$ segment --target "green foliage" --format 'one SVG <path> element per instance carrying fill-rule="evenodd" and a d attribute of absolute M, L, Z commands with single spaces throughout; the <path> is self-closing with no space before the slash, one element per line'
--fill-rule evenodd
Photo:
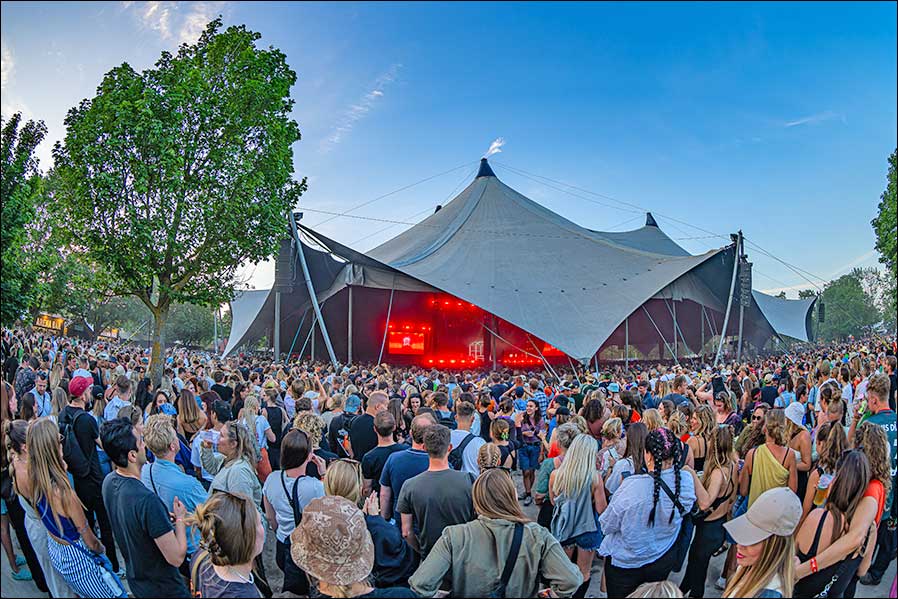
<path fill-rule="evenodd" d="M 275 255 L 286 215 L 305 189 L 305 181 L 294 182 L 292 144 L 301 138 L 297 123 L 289 117 L 293 104 L 289 94 L 296 77 L 280 50 L 256 48 L 260 35 L 238 25 L 221 32 L 221 19 L 211 22 L 196 44 L 181 46 L 176 56 L 164 51 L 154 68 L 139 73 L 126 63 L 107 72 L 93 99 L 86 99 L 67 113 L 65 140 L 53 149 L 60 182 L 54 193 L 57 213 L 66 219 L 69 244 L 84 249 L 86 259 L 109 273 L 115 293 L 137 295 L 154 315 L 153 368 L 161 368 L 162 333 L 169 309 L 174 302 L 218 305 L 233 297 L 236 267 L 245 261 L 258 262 Z"/>
<path fill-rule="evenodd" d="M 888 163 L 889 164 L 886 189 L 882 193 L 878 209 L 878 215 L 873 219 L 872 224 L 876 237 L 876 248 L 880 255 L 880 261 L 885 265 L 893 283 L 898 276 L 898 257 L 896 257 L 896 242 L 898 242 L 898 199 L 898 156 L 898 148 L 889 156 Z M 894 283 L 890 288 L 891 302 L 893 309 L 898 301 L 898 292 Z"/>
<path fill-rule="evenodd" d="M 24 316 L 31 307 L 37 274 L 34 268 L 28 268 L 24 249 L 27 239 L 27 225 L 34 219 L 35 212 L 32 199 L 39 182 L 38 161 L 34 154 L 36 148 L 46 135 L 47 130 L 43 121 L 29 121 L 20 128 L 22 113 L 17 113 L 7 120 L 0 120 L 2 165 L 0 163 L 0 202 L 2 206 L 2 225 L 0 229 L 0 261 L 2 268 L 0 275 L 0 323 L 9 324 Z"/>
<path fill-rule="evenodd" d="M 827 341 L 844 339 L 851 335 L 858 337 L 863 335 L 882 320 L 882 315 L 877 306 L 877 300 L 873 291 L 877 269 L 864 269 L 856 268 L 850 273 L 830 282 L 825 286 L 821 300 L 825 305 L 825 322 L 818 325 L 817 335 L 819 339 Z"/>
<path fill-rule="evenodd" d="M 179 304 L 172 307 L 166 325 L 165 337 L 173 341 L 177 341 L 184 345 L 195 346 L 209 346 L 213 340 L 214 328 L 213 308 L 189 304 Z"/>

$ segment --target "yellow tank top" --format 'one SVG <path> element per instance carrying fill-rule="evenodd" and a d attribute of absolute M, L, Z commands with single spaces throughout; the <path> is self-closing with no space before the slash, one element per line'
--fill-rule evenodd
<path fill-rule="evenodd" d="M 758 447 L 754 454 L 748 504 L 749 508 L 759 496 L 772 488 L 788 486 L 789 476 L 789 469 L 785 467 L 777 460 L 765 444 Z"/>

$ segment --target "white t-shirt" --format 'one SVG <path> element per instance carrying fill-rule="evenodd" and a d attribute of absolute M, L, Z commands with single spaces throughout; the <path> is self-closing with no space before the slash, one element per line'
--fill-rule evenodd
<path fill-rule="evenodd" d="M 298 480 L 297 495 L 300 513 L 311 500 L 325 495 L 323 484 L 320 480 L 307 476 L 303 476 L 298 479 L 287 476 L 281 471 L 274 471 L 267 478 L 262 490 L 263 495 L 275 510 L 278 528 L 276 532 L 276 537 L 278 541 L 284 542 L 295 529 L 293 509 L 290 502 L 294 482 Z"/>
<path fill-rule="evenodd" d="M 462 471 L 479 476 L 480 470 L 477 461 L 479 450 L 486 443 L 481 436 L 475 435 L 473 439 L 468 443 L 462 456 Z M 471 431 L 457 429 L 451 431 L 450 438 L 450 442 L 453 448 L 458 448 Z"/>

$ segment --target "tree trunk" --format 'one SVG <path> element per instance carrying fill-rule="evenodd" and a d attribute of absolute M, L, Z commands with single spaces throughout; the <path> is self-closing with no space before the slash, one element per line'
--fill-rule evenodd
<path fill-rule="evenodd" d="M 157 388 L 161 383 L 164 370 L 164 347 L 163 331 L 169 312 L 169 304 L 164 304 L 153 312 L 154 322 L 150 362 L 148 371 L 149 377 Z"/>

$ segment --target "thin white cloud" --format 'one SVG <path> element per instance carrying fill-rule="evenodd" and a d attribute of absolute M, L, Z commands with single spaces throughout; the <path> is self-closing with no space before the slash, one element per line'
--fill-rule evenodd
<path fill-rule="evenodd" d="M 784 128 L 789 128 L 804 125 L 811 125 L 820 123 L 834 119 L 841 118 L 844 122 L 844 117 L 840 114 L 830 110 L 820 112 L 784 123 Z"/>
<path fill-rule="evenodd" d="M 504 138 L 500 137 L 494 140 L 490 145 L 487 151 L 483 156 L 484 158 L 488 158 L 494 154 L 502 152 L 502 148 L 505 144 Z"/>
<path fill-rule="evenodd" d="M 195 2 L 154 1 L 143 2 L 124 1 L 120 3 L 121 8 L 132 13 L 136 18 L 142 28 L 157 32 L 164 41 L 174 41 L 178 43 L 192 43 L 196 41 L 206 26 L 217 14 L 224 13 L 230 3 L 225 1 Z"/>
<path fill-rule="evenodd" d="M 225 12 L 229 2 L 219 1 L 217 2 L 199 2 L 191 5 L 191 9 L 186 15 L 179 30 L 178 38 L 179 43 L 193 43 L 197 41 L 209 22 L 213 20 L 217 15 Z"/>
<path fill-rule="evenodd" d="M 139 6 L 139 16 L 144 26 L 158 32 L 162 38 L 167 40 L 172 38 L 170 26 L 171 11 L 173 7 L 171 7 L 166 3 L 155 1 L 148 1 Z"/>
<path fill-rule="evenodd" d="M 0 42 L 0 83 L 4 88 L 11 81 L 15 71 L 15 65 L 12 53 L 5 41 Z"/>
<path fill-rule="evenodd" d="M 320 143 L 320 152 L 325 153 L 329 152 L 345 138 L 358 122 L 371 112 L 377 101 L 385 95 L 385 89 L 395 81 L 402 66 L 400 63 L 394 63 L 387 71 L 377 78 L 372 90 L 367 93 L 357 102 L 351 105 L 343 114 L 331 133 Z"/>

